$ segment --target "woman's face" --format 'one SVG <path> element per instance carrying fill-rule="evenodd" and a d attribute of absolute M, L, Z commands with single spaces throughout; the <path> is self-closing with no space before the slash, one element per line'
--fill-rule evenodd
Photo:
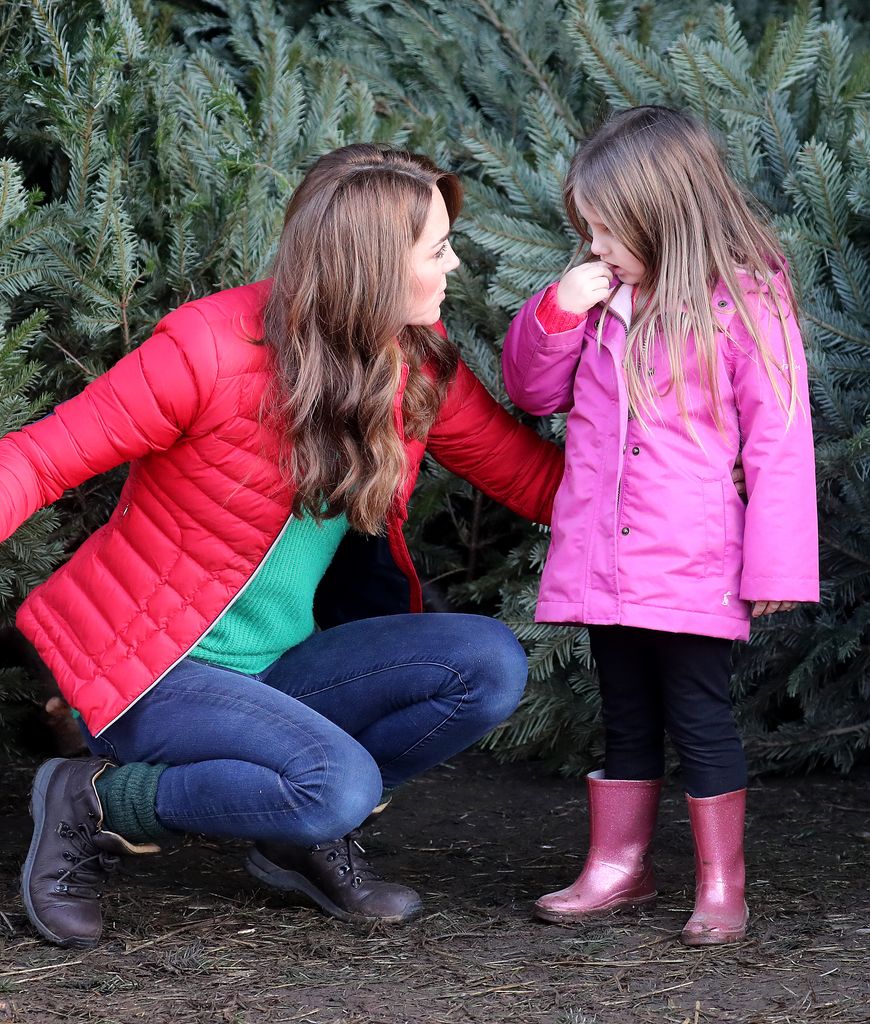
<path fill-rule="evenodd" d="M 409 310 L 406 321 L 408 325 L 432 326 L 440 319 L 440 306 L 445 296 L 446 275 L 457 268 L 460 262 L 453 251 L 448 240 L 450 221 L 443 197 L 438 187 L 433 187 L 428 215 L 421 234 L 410 253 L 410 275 L 412 290 Z"/>

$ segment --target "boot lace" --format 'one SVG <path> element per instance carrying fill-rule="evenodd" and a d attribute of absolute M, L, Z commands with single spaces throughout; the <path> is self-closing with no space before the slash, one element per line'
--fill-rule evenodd
<path fill-rule="evenodd" d="M 81 823 L 73 827 L 62 820 L 57 831 L 60 836 L 68 841 L 71 848 L 65 851 L 62 856 L 70 865 L 67 869 L 60 871 L 54 887 L 56 892 L 86 899 L 98 899 L 103 896 L 98 886 L 116 869 L 121 857 L 99 850 L 94 843 L 93 825 L 89 823 Z M 89 812 L 89 817 L 93 818 L 93 814 Z"/>
<path fill-rule="evenodd" d="M 360 830 L 353 830 L 345 836 L 330 843 L 321 844 L 312 848 L 312 852 L 318 851 L 325 854 L 325 860 L 330 863 L 335 863 L 336 873 L 342 876 L 352 873 L 351 888 L 357 888 L 365 881 L 376 881 L 381 879 L 364 857 L 366 851 L 358 841 L 361 834 Z"/>

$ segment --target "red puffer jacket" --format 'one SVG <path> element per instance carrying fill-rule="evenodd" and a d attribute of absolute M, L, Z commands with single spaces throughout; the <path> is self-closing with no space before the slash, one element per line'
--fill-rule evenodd
<path fill-rule="evenodd" d="M 263 337 L 262 310 L 270 288 L 267 281 L 221 292 L 181 306 L 159 322 L 153 336 L 51 415 L 0 440 L 0 538 L 7 538 L 30 514 L 88 478 L 123 463 L 132 462 L 118 505 L 107 523 L 86 540 L 69 561 L 30 594 L 18 612 L 17 623 L 94 735 L 107 727 L 183 658 L 250 580 L 287 521 L 292 497 L 277 468 L 277 437 L 260 422 L 260 402 L 268 376 L 268 349 L 252 342 Z M 402 572 L 403 610 L 421 610 L 420 588 L 401 532 L 406 506 L 426 447 L 440 463 L 527 518 L 547 523 L 563 466 L 562 453 L 508 415 L 461 362 L 426 444 L 406 442 L 410 469 L 404 492 L 388 524 L 387 543 L 394 591 L 397 566 Z M 344 610 L 328 624 L 380 611 L 375 603 Z M 344 579 L 345 592 L 364 581 Z M 382 550 L 380 578 L 388 579 Z"/>

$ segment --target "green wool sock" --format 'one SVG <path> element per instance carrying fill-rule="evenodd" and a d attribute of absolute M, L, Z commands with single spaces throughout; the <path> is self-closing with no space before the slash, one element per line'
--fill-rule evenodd
<path fill-rule="evenodd" d="M 178 833 L 160 824 L 156 812 L 156 797 L 159 778 L 169 765 L 161 764 L 132 763 L 123 766 L 106 768 L 96 780 L 95 787 L 103 809 L 103 829 L 120 834 L 124 839 L 133 844 L 154 843 L 163 843 Z"/>

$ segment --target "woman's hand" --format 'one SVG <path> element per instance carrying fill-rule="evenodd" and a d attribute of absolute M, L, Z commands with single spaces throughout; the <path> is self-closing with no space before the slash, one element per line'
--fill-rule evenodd
<path fill-rule="evenodd" d="M 570 269 L 559 282 L 556 296 L 559 307 L 565 311 L 582 314 L 597 304 L 605 302 L 610 294 L 612 274 L 609 267 L 601 261 L 594 261 Z"/>
<path fill-rule="evenodd" d="M 792 611 L 796 606 L 798 602 L 790 601 L 754 601 L 751 614 L 754 619 L 765 615 L 769 615 L 781 611 L 785 612 Z"/>

